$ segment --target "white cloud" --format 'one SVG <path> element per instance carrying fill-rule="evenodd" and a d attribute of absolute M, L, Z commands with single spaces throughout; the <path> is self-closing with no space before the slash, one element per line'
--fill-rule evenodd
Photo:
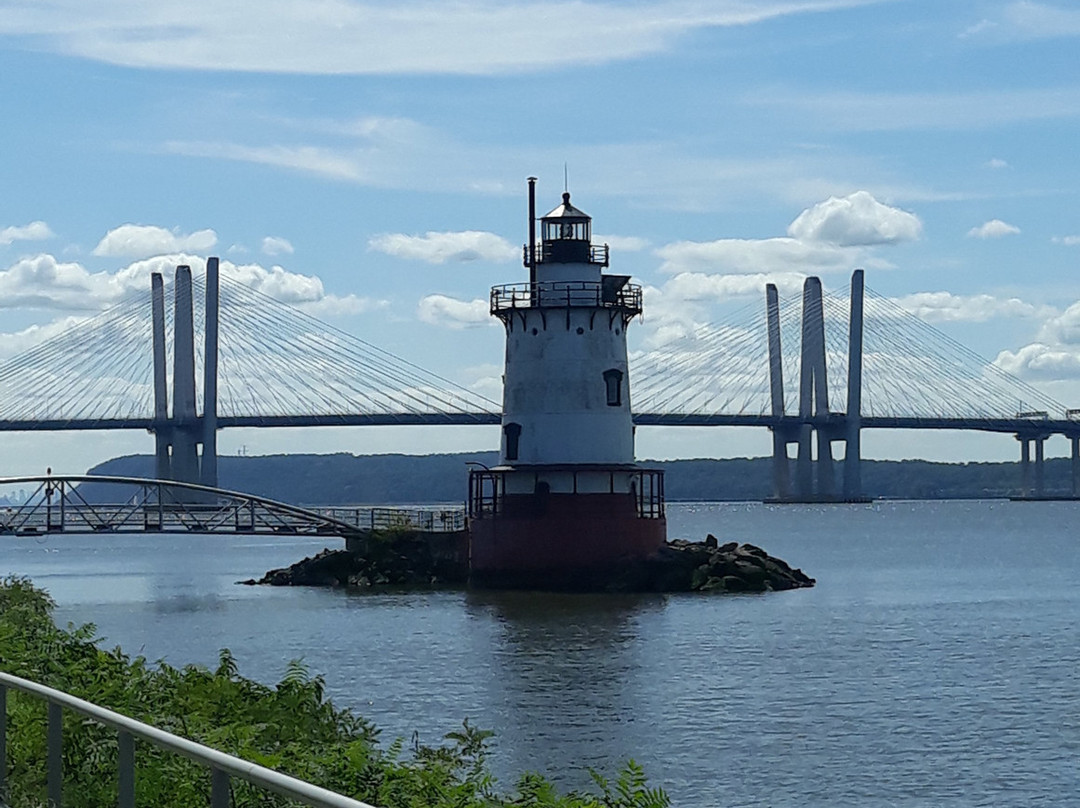
<path fill-rule="evenodd" d="M 788 236 L 763 239 L 721 239 L 709 242 L 676 242 L 657 249 L 656 253 L 663 261 L 660 270 L 668 273 L 709 272 L 720 274 L 777 275 L 830 273 L 859 267 L 888 268 L 892 265 L 877 256 L 868 248 L 917 239 L 921 232 L 921 223 L 915 215 L 880 203 L 867 191 L 858 191 L 843 197 L 832 197 L 803 211 L 788 227 Z"/>
<path fill-rule="evenodd" d="M 483 364 L 462 369 L 462 376 L 468 389 L 492 401 L 501 401 L 503 393 L 502 384 L 503 366 L 496 364 Z"/>
<path fill-rule="evenodd" d="M 1058 344 L 1080 346 L 1080 300 L 1072 304 L 1056 316 L 1049 319 L 1043 324 L 1038 336 L 1038 340 L 1052 344 Z"/>
<path fill-rule="evenodd" d="M 927 322 L 983 322 L 998 318 L 1017 318 L 1050 317 L 1058 311 L 1052 307 L 1032 304 L 1016 298 L 1001 298 L 986 294 L 964 296 L 942 291 L 917 293 L 893 299 L 896 304 Z"/>
<path fill-rule="evenodd" d="M 654 0 L 624 5 L 578 0 L 495 2 L 488 0 L 464 0 L 450 5 L 429 2 L 387 3 L 324 0 L 313 14 L 311 3 L 294 0 L 266 0 L 253 20 L 250 5 L 240 0 L 164 0 L 135 6 L 131 0 L 103 0 L 89 5 L 82 0 L 54 0 L 46 4 L 24 4 L 0 16 L 0 33 L 34 37 L 39 46 L 72 55 L 132 67 L 225 70 L 307 74 L 490 73 L 610 62 L 658 52 L 672 47 L 681 36 L 700 28 L 743 26 L 787 16 L 865 5 L 869 0 L 757 0 L 753 2 L 718 3 L 705 0 Z"/>
<path fill-rule="evenodd" d="M 1065 246 L 1076 246 L 1080 245 L 1080 235 L 1069 235 L 1071 236 L 1057 237 L 1052 237 L 1052 243 L 1061 244 Z"/>
<path fill-rule="evenodd" d="M 113 257 L 140 258 L 187 251 L 202 252 L 212 249 L 217 243 L 217 234 L 211 229 L 200 230 L 186 235 L 157 226 L 147 225 L 124 224 L 107 232 L 93 251 L 93 255 Z"/>
<path fill-rule="evenodd" d="M 985 18 L 965 30 L 960 36 L 967 38 L 981 37 L 994 42 L 999 41 L 1026 40 L 1080 36 L 1080 10 L 1024 0 L 1007 4 L 996 19 Z"/>
<path fill-rule="evenodd" d="M 763 240 L 741 239 L 722 239 L 710 242 L 676 242 L 660 248 L 655 252 L 663 260 L 660 270 L 669 273 L 710 271 L 722 274 L 767 274 L 801 271 L 809 274 L 834 272 L 851 269 L 861 264 L 866 265 L 871 263 L 865 251 L 857 248 L 846 248 L 826 243 L 806 242 L 791 238 L 772 238 Z M 880 267 L 884 264 L 875 261 L 874 265 Z"/>
<path fill-rule="evenodd" d="M 363 314 L 386 309 L 390 306 L 390 300 L 362 297 L 352 294 L 341 296 L 330 294 L 325 294 L 317 300 L 298 303 L 298 307 L 314 316 L 323 317 L 336 317 Z"/>
<path fill-rule="evenodd" d="M 267 236 L 262 240 L 261 247 L 261 252 L 268 256 L 276 256 L 294 253 L 294 247 L 287 239 L 273 236 Z"/>
<path fill-rule="evenodd" d="M 427 323 L 457 329 L 496 324 L 496 319 L 490 316 L 489 301 L 480 299 L 465 301 L 439 294 L 432 294 L 424 297 L 419 301 L 417 313 L 419 319 Z"/>
<path fill-rule="evenodd" d="M 662 288 L 664 295 L 686 302 L 721 302 L 740 297 L 760 297 L 764 299 L 765 286 L 769 283 L 777 285 L 779 291 L 790 294 L 800 293 L 806 275 L 795 272 L 786 273 L 741 275 L 710 275 L 702 273 L 682 273 L 670 279 Z"/>
<path fill-rule="evenodd" d="M 369 178 L 356 154 L 335 149 L 313 146 L 248 146 L 230 143 L 193 141 L 168 141 L 162 147 L 165 152 L 185 156 L 224 159 L 267 165 L 299 171 L 329 178 L 368 183 Z"/>
<path fill-rule="evenodd" d="M 0 230 L 0 245 L 9 245 L 15 241 L 26 240 L 30 241 L 47 239 L 55 236 L 45 222 L 38 220 L 22 226 L 10 226 Z"/>
<path fill-rule="evenodd" d="M 47 253 L 23 258 L 0 272 L 0 307 L 13 309 L 22 307 L 76 311 L 93 311 L 115 301 L 128 289 L 127 278 L 101 273 L 90 273 L 82 265 L 75 262 L 62 262 Z"/>
<path fill-rule="evenodd" d="M 1009 164 L 1005 160 L 998 158 L 992 158 L 983 165 L 988 168 L 997 170 L 1001 169 L 1008 168 Z"/>
<path fill-rule="evenodd" d="M 91 272 L 77 262 L 63 262 L 48 253 L 23 258 L 0 272 L 0 308 L 28 308 L 65 311 L 97 311 L 114 304 L 131 292 L 149 290 L 151 273 L 158 272 L 170 277 L 177 265 L 186 264 L 199 273 L 205 269 L 205 258 L 183 253 L 174 253 L 135 261 L 113 272 Z M 255 289 L 282 302 L 332 314 L 358 313 L 384 307 L 387 302 L 348 295 L 341 297 L 326 293 L 320 278 L 290 272 L 279 266 L 267 268 L 257 264 L 236 264 L 223 260 L 220 264 L 222 275 Z"/>
<path fill-rule="evenodd" d="M 923 225 L 914 214 L 883 204 L 866 191 L 860 190 L 842 198 L 832 197 L 803 211 L 788 227 L 788 235 L 796 239 L 826 242 L 844 247 L 891 244 L 918 239 Z"/>
<path fill-rule="evenodd" d="M 636 252 L 644 250 L 650 246 L 650 242 L 646 239 L 634 236 L 606 235 L 594 234 L 593 238 L 593 242 L 599 244 L 607 244 L 613 251 L 628 252 Z"/>
<path fill-rule="evenodd" d="M 1000 238 L 1005 236 L 1018 234 L 1021 232 L 1019 228 L 1015 226 L 998 219 L 992 219 L 977 227 L 975 227 L 968 231 L 967 236 L 974 238 L 985 239 Z"/>
<path fill-rule="evenodd" d="M 1080 378 L 1080 351 L 1067 349 L 1059 346 L 1051 346 L 1041 343 L 1031 343 L 1014 352 L 1006 350 L 999 353 L 993 364 L 1005 371 L 1020 378 L 1036 380 L 1059 380 Z"/>
<path fill-rule="evenodd" d="M 0 332 L 0 359 L 6 359 L 20 354 L 40 343 L 57 336 L 84 321 L 87 317 L 81 316 L 67 316 L 45 324 L 34 324 L 18 332 L 4 333 Z"/>
<path fill-rule="evenodd" d="M 977 36 L 987 31 L 991 31 L 997 27 L 998 23 L 988 19 L 984 18 L 964 29 L 959 35 L 960 38 L 965 38 Z"/>
<path fill-rule="evenodd" d="M 831 131 L 858 132 L 924 129 L 959 130 L 984 128 L 1020 122 L 1070 118 L 1080 115 L 1080 87 L 1064 86 L 1009 90 L 984 90 L 950 93 L 864 93 L 845 91 L 814 93 L 788 91 L 748 95 L 742 100 L 749 105 L 769 106 L 797 119 L 803 127 L 812 126 Z"/>
<path fill-rule="evenodd" d="M 368 243 L 371 249 L 399 258 L 422 261 L 433 264 L 478 261 L 507 262 L 519 257 L 519 249 L 498 235 L 481 231 L 463 231 L 459 232 L 428 232 L 422 236 L 399 234 L 384 234 L 373 237 Z"/>
<path fill-rule="evenodd" d="M 567 146 L 515 146 L 457 138 L 453 132 L 400 117 L 369 116 L 353 120 L 285 120 L 290 143 L 217 143 L 173 141 L 159 147 L 166 153 L 215 160 L 241 161 L 379 189 L 403 189 L 489 195 L 524 195 L 524 184 L 507 177 L 521 177 L 523 165 L 562 165 Z M 744 156 L 719 158 L 700 151 L 688 151 L 686 143 L 671 136 L 664 140 L 572 144 L 575 159 L 589 166 L 589 189 L 582 196 L 645 199 L 664 209 L 703 211 L 729 207 L 733 199 L 781 199 L 787 204 L 802 204 L 807 200 L 851 193 L 852 182 L 834 178 L 846 175 L 864 177 L 882 173 L 873 159 L 805 149 L 780 157 L 753 158 Z M 966 195 L 904 185 L 884 187 L 879 195 L 907 199 L 955 200 Z M 554 205 L 559 195 L 545 190 L 543 181 L 539 192 Z M 275 141 L 281 137 L 272 132 L 258 137 Z M 297 130 L 307 139 L 300 145 L 295 142 Z M 627 164 L 639 167 L 632 174 L 626 171 Z M 632 240 L 625 248 L 640 246 Z"/>
<path fill-rule="evenodd" d="M 1014 351 L 1002 351 L 995 360 L 994 364 L 1009 372 L 1022 378 L 1043 381 L 1060 381 L 1080 379 L 1080 301 L 1077 301 L 1055 316 L 1045 321 L 1040 329 L 1035 341 Z"/>
<path fill-rule="evenodd" d="M 678 274 L 659 287 L 649 285 L 643 286 L 644 304 L 641 344 L 650 350 L 688 336 L 698 327 L 715 319 L 714 305 L 755 298 L 764 301 L 766 283 L 776 284 L 782 296 L 800 294 L 805 275 L 794 272 L 725 275 L 688 272 Z"/>

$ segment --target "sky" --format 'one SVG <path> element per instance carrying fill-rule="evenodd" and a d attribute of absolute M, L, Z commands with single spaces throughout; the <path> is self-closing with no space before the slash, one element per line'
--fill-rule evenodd
<path fill-rule="evenodd" d="M 575 203 L 593 216 L 595 240 L 611 244 L 612 273 L 631 274 L 645 289 L 645 315 L 630 331 L 630 351 L 643 351 L 697 324 L 721 322 L 728 311 L 760 301 L 768 279 L 792 298 L 808 274 L 841 293 L 854 267 L 865 267 L 868 285 L 1006 370 L 1071 406 L 1080 406 L 1080 56 L 1080 6 L 1005 0 L 637 0 L 633 2 L 362 2 L 358 0 L 154 0 L 0 0 L 0 362 L 148 284 L 148 272 L 217 255 L 258 289 L 497 400 L 504 334 L 486 312 L 489 286 L 525 280 L 519 251 L 526 238 L 526 176 L 539 176 L 538 208 L 555 207 L 566 180 Z M 497 429 L 373 429 L 222 432 L 219 452 L 256 454 L 286 451 L 423 452 L 496 448 Z M 0 473 L 35 473 L 47 466 L 76 472 L 115 454 L 152 451 L 151 438 L 141 433 L 22 434 L 0 440 Z M 1015 459 L 1018 445 L 1008 436 L 867 433 L 863 455 L 958 460 Z M 769 435 L 759 431 L 641 428 L 639 458 L 767 454 Z"/>

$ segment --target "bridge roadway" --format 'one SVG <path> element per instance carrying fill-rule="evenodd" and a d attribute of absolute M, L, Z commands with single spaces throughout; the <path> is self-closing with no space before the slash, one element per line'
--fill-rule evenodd
<path fill-rule="evenodd" d="M 496 413 L 476 412 L 449 414 L 368 414 L 289 416 L 217 416 L 217 428 L 276 428 L 346 426 L 461 426 L 498 425 L 502 417 Z M 900 417 L 863 415 L 860 419 L 860 429 L 970 430 L 1031 436 L 1063 435 L 1070 438 L 1080 437 L 1080 419 L 1051 419 L 1006 417 L 990 418 L 962 417 Z M 762 427 L 789 431 L 808 425 L 816 428 L 842 430 L 848 421 L 845 413 L 831 413 L 826 416 L 701 414 L 695 413 L 638 413 L 632 417 L 636 426 L 686 426 L 703 427 L 726 426 Z M 18 432 L 140 429 L 151 431 L 159 427 L 196 426 L 202 419 L 197 419 L 189 425 L 173 421 L 161 423 L 152 418 L 108 419 L 0 420 L 0 432 Z"/>

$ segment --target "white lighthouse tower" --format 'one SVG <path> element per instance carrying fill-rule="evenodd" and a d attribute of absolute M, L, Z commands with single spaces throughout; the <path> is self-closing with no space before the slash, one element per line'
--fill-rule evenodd
<path fill-rule="evenodd" d="M 662 472 L 635 464 L 625 329 L 642 311 L 642 290 L 628 276 L 607 274 L 609 248 L 591 244 L 591 219 L 563 194 L 562 203 L 540 219 L 540 244 L 535 241 L 535 178 L 529 178 L 529 241 L 524 252 L 529 282 L 493 287 L 490 312 L 506 326 L 506 345 L 500 462 L 497 467 L 470 472 L 470 567 L 474 583 L 504 586 L 588 587 L 592 579 L 620 560 L 649 555 L 662 545 L 666 535 Z"/>

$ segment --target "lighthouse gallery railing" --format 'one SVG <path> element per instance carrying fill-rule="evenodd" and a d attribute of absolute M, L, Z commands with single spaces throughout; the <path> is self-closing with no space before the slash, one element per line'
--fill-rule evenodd
<path fill-rule="evenodd" d="M 626 283 L 619 288 L 610 283 L 585 281 L 507 284 L 491 288 L 490 309 L 492 314 L 496 316 L 509 310 L 540 307 L 594 307 L 622 309 L 632 313 L 640 313 L 642 306 L 642 290 L 639 285 Z"/>
<path fill-rule="evenodd" d="M 607 470 L 610 494 L 616 494 L 616 477 L 629 475 L 632 481 L 630 490 L 626 494 L 633 502 L 639 519 L 659 519 L 665 517 L 665 500 L 663 471 L 653 469 L 612 469 Z M 502 514 L 504 501 L 507 496 L 505 482 L 506 475 L 510 473 L 521 473 L 505 469 L 470 469 L 469 484 L 468 514 L 470 519 L 479 519 L 497 517 Z M 548 468 L 570 473 L 572 482 L 572 493 L 577 493 L 579 469 L 572 466 Z M 541 479 L 540 472 L 534 472 L 537 484 Z M 536 495 L 518 494 L 517 498 Z"/>

